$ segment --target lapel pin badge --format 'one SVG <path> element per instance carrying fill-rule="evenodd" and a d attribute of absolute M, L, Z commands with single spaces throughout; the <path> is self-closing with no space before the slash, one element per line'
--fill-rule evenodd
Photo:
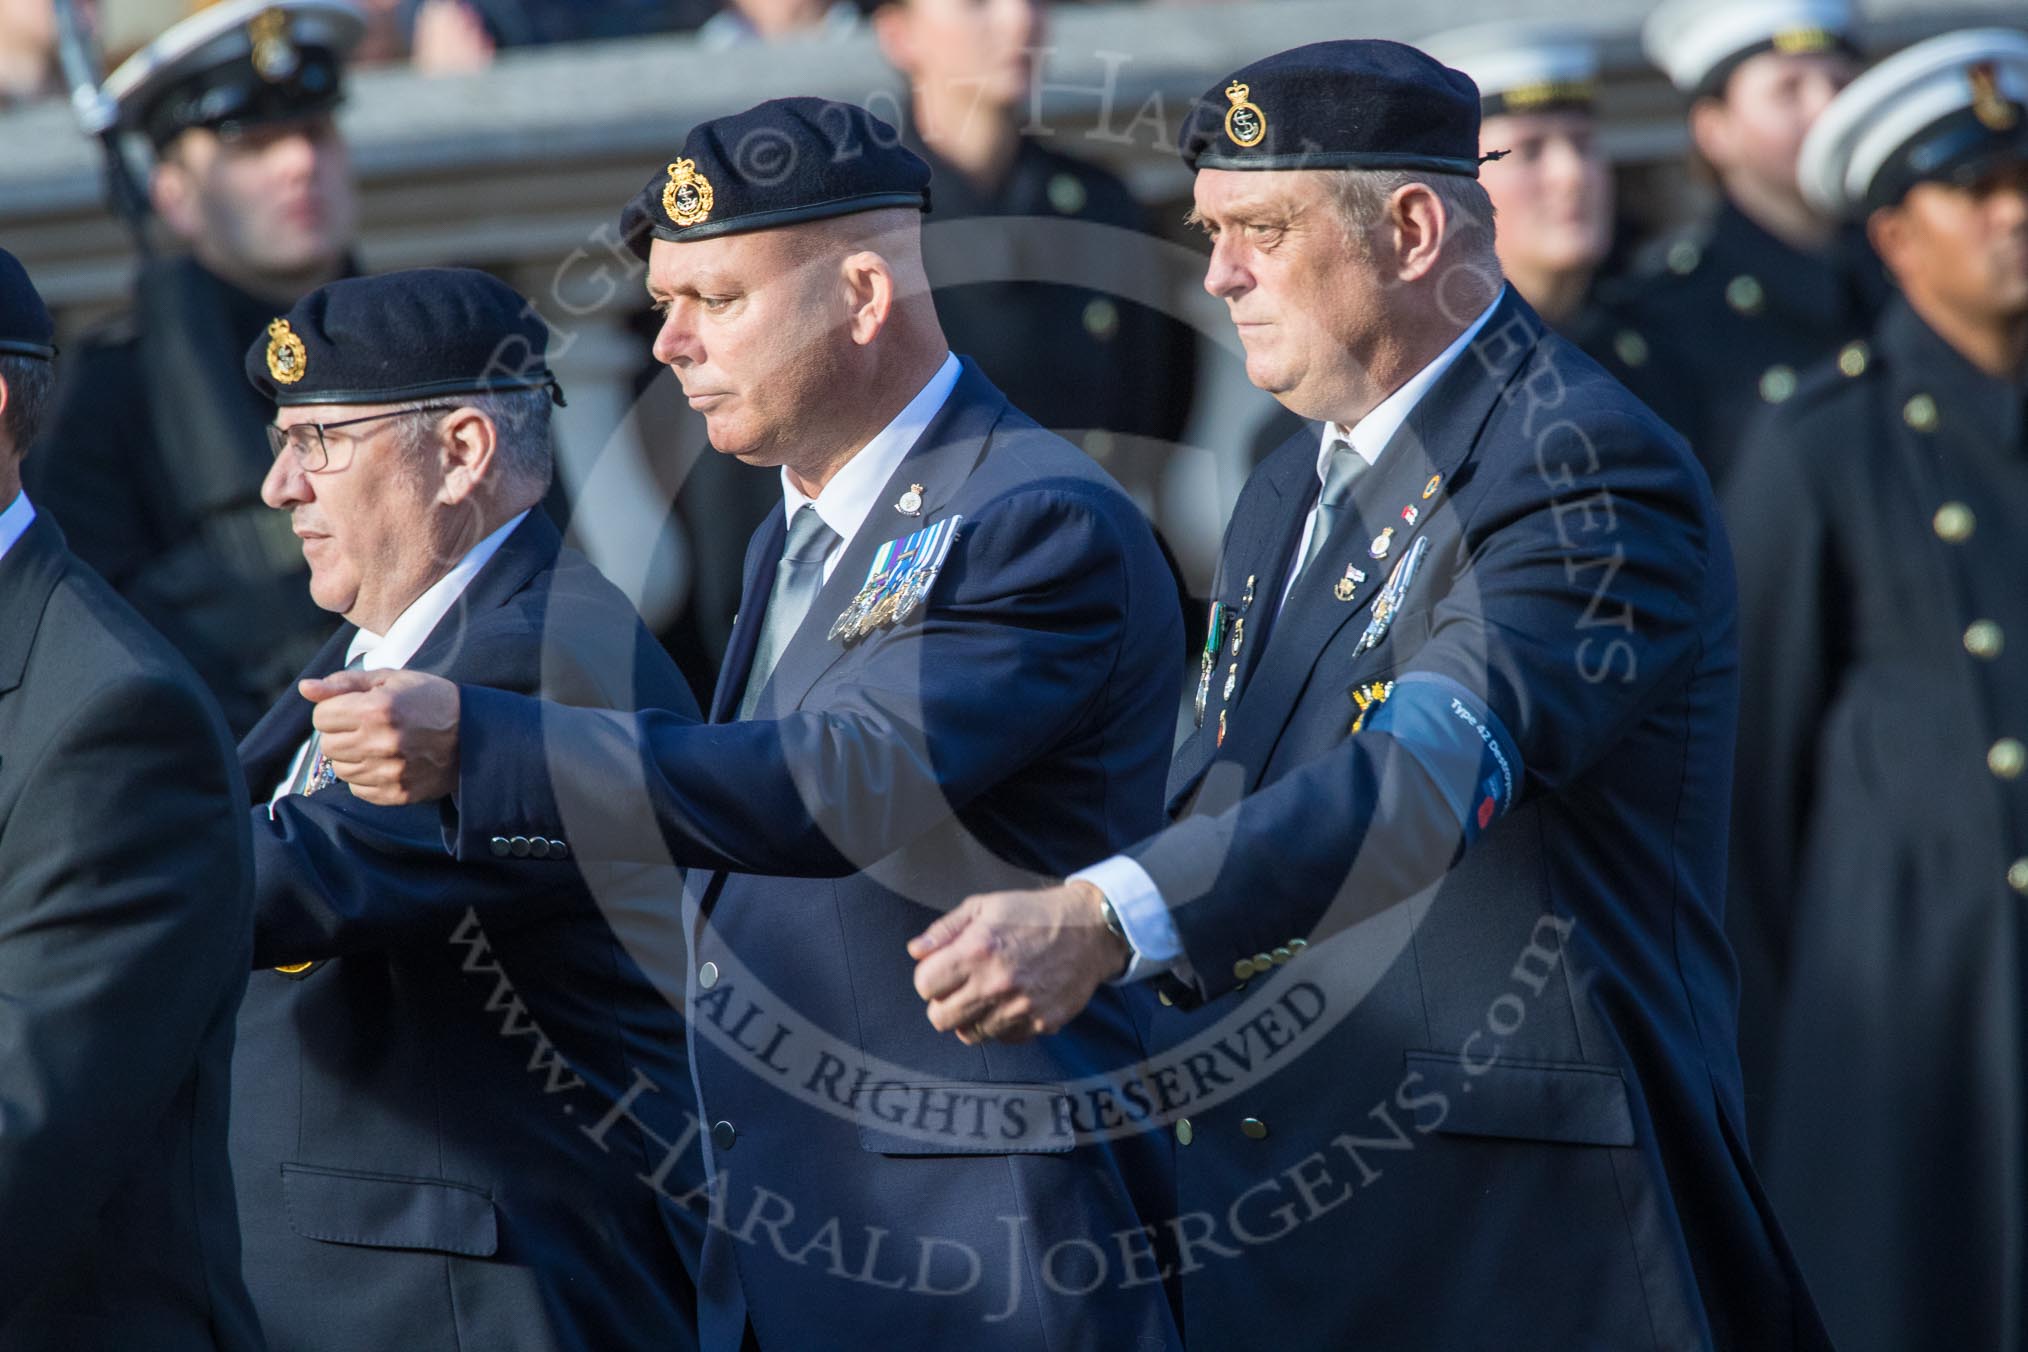
<path fill-rule="evenodd" d="M 1438 490 L 1442 482 L 1442 476 L 1439 474 L 1431 476 L 1424 486 L 1421 496 L 1425 501 L 1433 497 Z"/>
<path fill-rule="evenodd" d="M 924 485 L 917 483 L 911 485 L 898 499 L 895 505 L 896 510 L 903 515 L 914 517 L 920 515 L 924 502 L 923 494 Z"/>
<path fill-rule="evenodd" d="M 1376 560 L 1386 558 L 1391 548 L 1391 540 L 1394 533 L 1394 528 L 1390 526 L 1383 529 L 1381 533 L 1372 540 L 1369 549 L 1370 556 Z"/>
<path fill-rule="evenodd" d="M 1366 574 L 1354 564 L 1349 564 L 1344 574 L 1334 586 L 1334 595 L 1340 602 L 1348 602 L 1352 600 L 1358 585 L 1364 582 Z"/>

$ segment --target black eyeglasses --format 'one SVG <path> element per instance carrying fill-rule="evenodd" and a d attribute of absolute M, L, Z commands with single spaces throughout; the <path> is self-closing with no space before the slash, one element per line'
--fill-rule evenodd
<path fill-rule="evenodd" d="M 285 427 L 269 425 L 265 428 L 272 455 L 278 458 L 285 450 L 294 455 L 306 472 L 320 472 L 328 466 L 330 457 L 326 436 L 328 432 L 395 417 L 455 411 L 456 405 L 441 405 L 396 410 L 328 423 L 300 423 Z"/>

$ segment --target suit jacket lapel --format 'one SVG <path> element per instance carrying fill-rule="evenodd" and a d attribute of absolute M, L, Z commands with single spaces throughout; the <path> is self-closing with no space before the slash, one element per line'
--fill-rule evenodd
<path fill-rule="evenodd" d="M 1213 664 L 1204 720 L 1179 749 L 1169 777 L 1168 796 L 1172 804 L 1192 791 L 1220 749 L 1217 734 L 1222 686 L 1232 663 L 1238 662 L 1237 681 L 1247 684 L 1275 626 L 1278 604 L 1306 514 L 1320 486 L 1316 466 L 1321 443 L 1321 425 L 1308 424 L 1263 460 L 1237 503 L 1214 601 L 1239 605 L 1233 619 L 1244 619 L 1247 626 L 1239 654 L 1230 654 L 1230 621 Z M 1187 689 L 1193 699 L 1202 668 L 1192 671 Z"/>
<path fill-rule="evenodd" d="M 1421 498 L 1425 485 L 1436 475 L 1447 490 L 1496 403 L 1545 331 L 1532 311 L 1510 288 L 1476 338 L 1423 396 L 1383 450 L 1373 472 L 1360 479 L 1353 492 L 1355 511 L 1339 522 L 1317 557 L 1313 576 L 1300 577 L 1275 625 L 1265 652 L 1229 716 L 1230 728 L 1219 758 L 1235 760 L 1245 767 L 1243 792 L 1256 788 L 1297 704 L 1328 644 L 1355 617 L 1363 624 L 1386 577 L 1431 522 L 1447 497 Z M 1349 602 L 1338 601 L 1332 587 L 1349 561 L 1368 574 Z M 1383 558 L 1371 557 L 1371 540 L 1390 527 L 1393 533 Z M 1416 522 L 1404 520 L 1403 506 L 1416 509 Z"/>
<path fill-rule="evenodd" d="M 58 527 L 47 516 L 38 514 L 0 561 L 0 695 L 18 688 L 47 603 L 66 567 L 67 546 Z"/>
<path fill-rule="evenodd" d="M 947 514 L 944 510 L 980 458 L 993 427 L 1006 407 L 1005 399 L 968 360 L 949 398 L 895 470 L 783 652 L 765 688 L 758 712 L 779 714 L 797 708 L 814 684 L 845 652 L 843 643 L 828 636 L 834 621 L 863 586 L 878 549 L 889 540 L 921 530 Z M 904 515 L 893 504 L 903 491 L 914 483 L 922 484 L 923 505 L 915 515 Z"/>
<path fill-rule="evenodd" d="M 715 687 L 709 718 L 714 724 L 730 721 L 738 705 L 755 652 L 772 586 L 772 580 L 786 542 L 786 523 L 783 508 L 777 503 L 755 531 L 746 554 L 741 601 Z"/>
<path fill-rule="evenodd" d="M 539 505 L 512 531 L 435 626 L 406 665 L 408 669 L 440 673 L 458 657 L 469 617 L 499 608 L 526 587 L 532 578 L 555 563 L 562 537 Z"/>

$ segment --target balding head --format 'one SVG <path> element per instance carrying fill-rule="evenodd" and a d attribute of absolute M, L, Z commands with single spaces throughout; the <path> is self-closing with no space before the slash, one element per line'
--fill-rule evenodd
<path fill-rule="evenodd" d="M 650 250 L 647 290 L 664 318 L 654 344 L 654 356 L 675 372 L 692 406 L 704 415 L 713 447 L 753 465 L 782 466 L 817 486 L 900 410 L 929 377 L 947 350 L 936 316 L 922 259 L 920 213 L 911 208 L 889 208 L 682 243 L 656 239 Z"/>

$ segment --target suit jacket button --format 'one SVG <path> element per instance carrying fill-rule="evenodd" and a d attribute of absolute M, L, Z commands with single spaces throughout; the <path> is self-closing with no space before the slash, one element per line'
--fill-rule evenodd
<path fill-rule="evenodd" d="M 718 1151 L 729 1151 L 734 1145 L 737 1139 L 737 1131 L 728 1120 L 720 1120 L 712 1125 L 710 1132 L 712 1143 Z"/>
<path fill-rule="evenodd" d="M 1232 970 L 1236 979 L 1244 981 L 1254 975 L 1254 966 L 1251 959 L 1243 958 L 1236 961 Z"/>
<path fill-rule="evenodd" d="M 551 858 L 562 859 L 568 856 L 568 847 L 564 841 L 556 839 L 549 840 Z"/>
<path fill-rule="evenodd" d="M 1274 965 L 1274 961 L 1271 955 L 1265 952 L 1255 954 L 1252 960 L 1254 972 L 1263 974 L 1269 971 Z"/>
<path fill-rule="evenodd" d="M 1286 963 L 1293 957 L 1293 952 L 1288 946 L 1282 946 L 1274 949 L 1271 955 L 1274 965 L 1281 965 Z"/>
<path fill-rule="evenodd" d="M 525 858 L 530 854 L 531 844 L 529 838 L 517 835 L 509 839 L 509 849 L 512 856 L 516 858 Z"/>
<path fill-rule="evenodd" d="M 714 988 L 718 983 L 720 976 L 719 970 L 715 962 L 707 961 L 701 965 L 698 975 L 699 985 L 703 988 L 708 990 Z"/>
<path fill-rule="evenodd" d="M 1174 1002 L 1172 998 L 1166 990 L 1158 989 L 1157 994 L 1158 999 L 1161 1004 L 1166 1007 L 1173 1007 Z"/>
<path fill-rule="evenodd" d="M 490 852 L 495 857 L 506 857 L 510 850 L 510 842 L 505 836 L 493 836 L 489 843 Z"/>
<path fill-rule="evenodd" d="M 1268 1134 L 1268 1128 L 1262 1120 L 1254 1117 L 1248 1117 L 1242 1120 L 1241 1129 L 1244 1135 L 1251 1139 L 1258 1140 L 1264 1139 Z"/>
<path fill-rule="evenodd" d="M 537 859 L 547 859 L 551 852 L 550 842 L 546 838 L 536 837 L 530 839 L 530 857 Z"/>
<path fill-rule="evenodd" d="M 1179 1145 L 1187 1146 L 1191 1144 L 1194 1138 L 1194 1129 L 1189 1119 L 1183 1118 L 1177 1121 L 1175 1125 L 1175 1134 Z"/>
<path fill-rule="evenodd" d="M 1287 945 L 1292 955 L 1299 954 L 1307 948 L 1307 940 L 1299 937 L 1290 939 Z"/>

